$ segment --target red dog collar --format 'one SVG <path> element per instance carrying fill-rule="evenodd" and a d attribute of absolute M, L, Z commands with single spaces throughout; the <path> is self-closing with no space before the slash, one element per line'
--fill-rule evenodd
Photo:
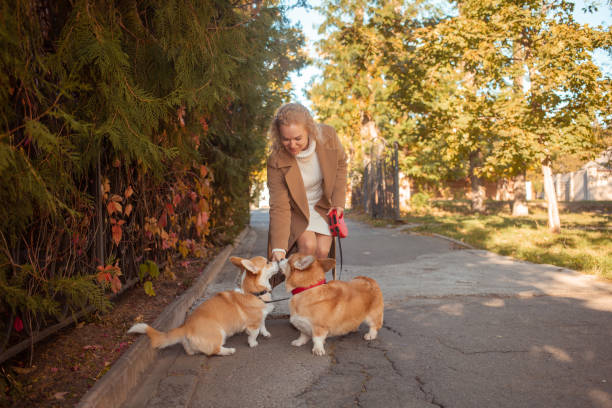
<path fill-rule="evenodd" d="M 295 295 L 302 292 L 312 288 L 318 286 L 322 285 L 326 283 L 326 280 L 324 279 L 310 286 L 306 287 L 301 287 L 295 288 L 291 291 L 292 295 Z"/>

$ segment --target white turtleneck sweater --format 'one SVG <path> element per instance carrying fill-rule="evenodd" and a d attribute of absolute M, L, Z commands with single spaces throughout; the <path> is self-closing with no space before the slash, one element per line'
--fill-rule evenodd
<path fill-rule="evenodd" d="M 315 151 L 316 147 L 316 140 L 312 139 L 307 148 L 296 155 L 296 160 L 302 176 L 306 192 L 310 215 L 309 219 L 309 223 L 306 230 L 326 235 L 331 235 L 327 221 L 314 209 L 315 204 L 320 200 L 323 194 L 323 177 L 317 155 Z"/>

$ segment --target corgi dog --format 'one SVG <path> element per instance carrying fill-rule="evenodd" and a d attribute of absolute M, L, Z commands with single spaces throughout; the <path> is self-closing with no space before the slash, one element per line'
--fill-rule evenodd
<path fill-rule="evenodd" d="M 359 276 L 348 282 L 334 280 L 327 283 L 324 274 L 335 265 L 335 259 L 316 259 L 311 255 L 305 255 L 297 253 L 279 262 L 279 266 L 286 279 L 286 289 L 293 294 L 290 303 L 290 321 L 301 333 L 299 338 L 290 343 L 294 346 L 303 346 L 312 337 L 313 345 L 312 354 L 320 356 L 325 354 L 324 344 L 326 337 L 342 335 L 357 330 L 362 322 L 368 323 L 369 331 L 364 335 L 364 340 L 373 340 L 382 326 L 384 305 L 382 292 L 375 280 L 367 277 Z"/>
<path fill-rule="evenodd" d="M 233 355 L 236 349 L 223 347 L 227 337 L 247 330 L 249 347 L 254 347 L 258 345 L 257 338 L 260 332 L 264 337 L 271 337 L 265 326 L 265 318 L 272 310 L 274 305 L 264 302 L 271 300 L 269 278 L 280 270 L 277 263 L 268 263 L 265 257 L 258 256 L 250 259 L 235 257 L 230 258 L 231 262 L 242 270 L 240 289 L 232 291 L 224 291 L 216 294 L 196 308 L 194 312 L 186 319 L 183 325 L 167 332 L 161 332 L 144 323 L 135 324 L 129 329 L 128 333 L 148 334 L 153 348 L 163 348 L 179 343 L 183 345 L 186 353 L 190 355 L 199 352 L 209 355 Z"/>

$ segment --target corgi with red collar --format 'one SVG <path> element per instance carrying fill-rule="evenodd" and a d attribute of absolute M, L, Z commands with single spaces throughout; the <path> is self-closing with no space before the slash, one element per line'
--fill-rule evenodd
<path fill-rule="evenodd" d="M 193 313 L 188 317 L 183 325 L 168 332 L 161 332 L 144 323 L 137 323 L 129 329 L 127 333 L 139 333 L 148 335 L 154 348 L 164 348 L 174 344 L 182 343 L 186 353 L 190 355 L 199 352 L 209 355 L 220 355 L 224 356 L 234 354 L 235 348 L 224 348 L 226 338 L 246 330 L 250 347 L 258 346 L 257 337 L 260 333 L 265 337 L 271 337 L 265 326 L 266 316 L 272 311 L 273 305 L 265 302 L 271 300 L 269 278 L 279 271 L 277 263 L 268 263 L 264 257 L 258 256 L 251 259 L 245 259 L 237 257 L 230 258 L 231 262 L 242 270 L 241 283 L 241 288 L 234 291 L 225 291 L 218 293 L 197 307 Z"/>
<path fill-rule="evenodd" d="M 279 266 L 286 279 L 286 289 L 293 294 L 290 303 L 290 321 L 302 334 L 290 344 L 301 347 L 312 338 L 313 344 L 312 352 L 316 355 L 325 355 L 324 342 L 327 337 L 342 335 L 357 330 L 363 321 L 369 326 L 369 331 L 364 335 L 364 340 L 373 340 L 382 326 L 384 305 L 382 292 L 375 280 L 367 277 L 359 276 L 348 282 L 334 280 L 327 283 L 324 274 L 335 265 L 335 259 L 316 259 L 312 256 L 297 253 L 284 260 L 280 261 Z"/>

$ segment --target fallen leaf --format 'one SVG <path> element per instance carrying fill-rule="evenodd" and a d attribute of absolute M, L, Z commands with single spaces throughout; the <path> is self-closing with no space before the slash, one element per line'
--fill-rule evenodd
<path fill-rule="evenodd" d="M 126 342 L 121 342 L 115 350 L 116 352 L 120 352 L 124 349 L 130 345 Z"/>
<path fill-rule="evenodd" d="M 56 367 L 52 367 L 51 366 L 50 371 L 55 373 L 59 371 L 60 370 Z"/>
<path fill-rule="evenodd" d="M 22 367 L 14 366 L 12 368 L 15 372 L 21 375 L 25 375 L 30 373 L 34 371 L 37 367 L 35 365 L 31 367 L 25 367 L 27 368 Z"/>
<path fill-rule="evenodd" d="M 89 345 L 83 346 L 83 349 L 86 350 L 93 350 L 102 349 L 103 347 L 103 346 L 95 344 L 93 345 Z"/>
<path fill-rule="evenodd" d="M 146 294 L 149 296 L 154 296 L 156 295 L 151 281 L 146 281 L 143 286 L 144 289 Z"/>
<path fill-rule="evenodd" d="M 131 186 L 128 186 L 125 191 L 124 194 L 125 198 L 129 198 L 134 192 Z"/>
<path fill-rule="evenodd" d="M 67 392 L 57 392 L 54 394 L 54 398 L 58 400 L 64 400 L 65 395 L 69 393 Z"/>
<path fill-rule="evenodd" d="M 178 249 L 181 254 L 184 257 L 182 258 L 186 258 L 189 252 L 189 249 L 182 243 L 181 242 Z M 187 261 L 183 261 L 181 264 L 181 266 L 187 267 L 188 264 Z"/>

